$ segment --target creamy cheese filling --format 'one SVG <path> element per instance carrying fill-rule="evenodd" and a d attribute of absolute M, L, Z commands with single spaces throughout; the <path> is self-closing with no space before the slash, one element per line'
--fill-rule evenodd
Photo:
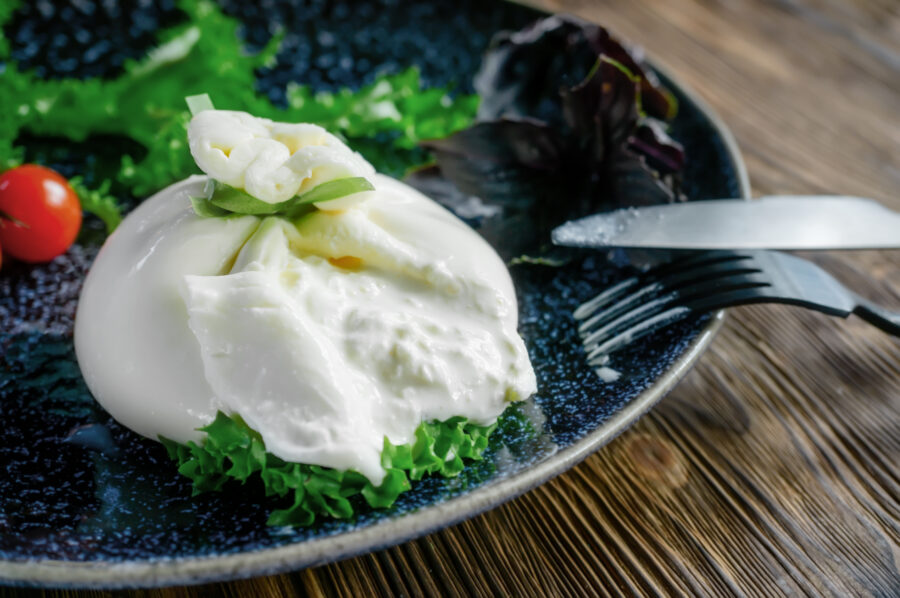
<path fill-rule="evenodd" d="M 85 282 L 76 320 L 75 343 L 80 366 L 93 395 L 117 420 L 152 439 L 160 435 L 182 442 L 202 439 L 196 429 L 212 421 L 217 410 L 239 414 L 261 434 L 269 451 L 286 460 L 359 471 L 378 484 L 384 475 L 379 459 L 385 436 L 393 443 L 409 443 L 419 422 L 462 415 L 478 423 L 492 423 L 511 400 L 523 399 L 535 392 L 536 381 L 523 341 L 516 332 L 517 310 L 513 285 L 501 259 L 476 233 L 440 206 L 403 184 L 384 176 L 369 175 L 376 188 L 365 201 L 313 212 L 292 223 L 279 217 L 200 218 L 191 211 L 190 196 L 201 195 L 205 177 L 194 177 L 160 192 L 129 215 L 101 251 Z M 241 143 L 223 143 L 225 159 L 236 159 Z M 221 181 L 250 190 L 248 168 L 241 184 L 237 177 Z M 278 180 L 289 186 L 298 180 L 286 175 Z"/>

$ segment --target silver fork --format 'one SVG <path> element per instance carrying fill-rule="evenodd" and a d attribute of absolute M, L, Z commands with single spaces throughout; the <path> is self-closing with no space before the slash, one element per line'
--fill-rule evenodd
<path fill-rule="evenodd" d="M 708 251 L 692 253 L 620 282 L 577 308 L 574 313 L 588 357 L 588 363 L 594 367 L 605 365 L 610 354 L 634 341 L 693 313 L 711 311 L 726 307 L 756 303 L 781 303 L 801 306 L 835 316 L 846 318 L 852 313 L 890 334 L 900 337 L 900 314 L 876 305 L 845 288 L 829 274 L 811 262 L 788 254 L 774 251 Z"/>

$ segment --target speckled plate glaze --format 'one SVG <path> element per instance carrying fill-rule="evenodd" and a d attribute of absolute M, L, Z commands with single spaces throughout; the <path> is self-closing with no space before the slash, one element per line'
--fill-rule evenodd
<path fill-rule="evenodd" d="M 561 269 L 521 266 L 512 268 L 521 308 L 521 331 L 528 345 L 539 380 L 539 395 L 508 412 L 484 459 L 453 479 L 433 478 L 420 481 L 389 510 L 364 512 L 352 520 L 324 522 L 311 528 L 287 529 L 264 526 L 271 505 L 250 489 L 191 498 L 189 484 L 177 474 L 161 447 L 120 427 L 93 402 L 80 376 L 72 345 L 72 322 L 81 281 L 97 249 L 77 246 L 47 266 L 6 268 L 0 278 L 0 461 L 4 466 L 0 489 L 0 581 L 18 585 L 69 587 L 146 587 L 240 578 L 312 566 L 399 543 L 465 519 L 512 498 L 570 468 L 623 431 L 669 391 L 705 349 L 721 322 L 722 314 L 697 317 L 640 341 L 615 357 L 610 365 L 624 374 L 615 383 L 603 384 L 584 362 L 571 312 L 578 304 L 631 271 L 624 260 L 598 254 Z M 270 20 L 285 24 L 289 31 L 280 67 L 260 74 L 260 88 L 276 99 L 286 80 L 306 80 L 321 88 L 365 83 L 376 69 L 397 70 L 409 63 L 419 64 L 428 85 L 454 80 L 467 87 L 491 34 L 501 28 L 518 28 L 538 16 L 526 8 L 500 3 L 460 2 L 397 3 L 373 0 L 365 2 L 333 2 L 317 13 L 314 31 L 308 13 L 281 1 L 261 12 L 255 3 L 226 3 L 225 10 L 244 19 L 248 43 L 264 41 Z M 692 199 L 750 195 L 742 161 L 729 133 L 707 107 L 669 77 L 664 77 L 681 102 L 672 133 L 687 149 L 686 191 Z M 46 75 L 105 75 L 123 55 L 138 56 L 152 39 L 137 28 L 117 53 L 104 45 L 100 58 L 56 74 L 57 58 L 37 55 L 26 45 L 60 22 L 72 23 L 74 17 L 28 9 L 11 27 L 31 23 L 30 37 L 11 35 L 15 58 L 27 66 L 43 68 Z M 363 29 L 393 41 L 341 48 L 340 52 L 365 56 L 365 70 L 355 70 L 330 54 L 341 31 Z M 50 156 L 60 171 L 73 175 L 79 165 L 72 151 Z M 171 17 L 164 1 L 141 24 L 151 28 Z M 81 153 L 81 161 L 105 150 L 99 147 Z M 410 62 L 398 61 L 396 48 L 404 48 Z M 136 16 L 122 13 L 114 17 L 125 23 Z"/>

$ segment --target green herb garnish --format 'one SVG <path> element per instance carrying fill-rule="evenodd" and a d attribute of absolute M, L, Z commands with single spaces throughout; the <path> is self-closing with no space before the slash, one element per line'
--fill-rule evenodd
<path fill-rule="evenodd" d="M 348 139 L 378 170 L 398 176 L 408 167 L 427 161 L 427 154 L 414 148 L 421 139 L 442 136 L 465 127 L 473 120 L 478 102 L 477 96 L 459 94 L 451 98 L 446 88 L 423 89 L 417 69 L 378 77 L 374 83 L 355 91 L 345 90 L 334 93 L 317 93 L 302 85 L 290 84 L 286 92 L 287 107 L 274 106 L 267 97 L 256 92 L 256 70 L 271 66 L 282 39 L 277 33 L 259 54 L 248 54 L 239 38 L 240 21 L 224 14 L 216 4 L 207 0 L 178 0 L 178 6 L 187 16 L 186 22 L 159 32 L 160 45 L 140 61 L 128 61 L 123 74 L 113 79 L 42 79 L 31 72 L 21 71 L 9 55 L 9 45 L 0 31 L 0 61 L 5 62 L 0 84 L 0 136 L 0 167 L 13 167 L 26 160 L 24 149 L 17 142 L 21 134 L 57 136 L 81 142 L 92 135 L 114 135 L 128 137 L 144 147 L 147 154 L 122 156 L 119 172 L 99 173 L 119 183 L 129 193 L 141 197 L 198 172 L 185 140 L 190 114 L 182 102 L 186 94 L 209 93 L 228 108 L 284 122 L 312 122 Z M 10 17 L 17 3 L 11 2 L 0 7 L 0 27 Z"/>
<path fill-rule="evenodd" d="M 210 180 L 205 189 L 207 193 L 206 200 L 213 206 L 228 213 L 261 216 L 285 215 L 289 218 L 297 212 L 296 208 L 323 201 L 329 201 L 364 191 L 371 191 L 376 188 L 365 177 L 349 177 L 338 179 L 317 185 L 305 193 L 277 203 L 268 203 L 254 197 L 247 192 L 216 181 Z"/>
<path fill-rule="evenodd" d="M 230 416 L 218 411 L 215 421 L 200 430 L 207 434 L 203 444 L 192 442 L 182 444 L 160 437 L 170 457 L 178 463 L 178 472 L 193 480 L 193 495 L 222 489 L 228 482 L 256 480 L 262 483 L 266 496 L 283 498 L 285 507 L 272 512 L 266 522 L 270 525 L 311 525 L 320 515 L 343 519 L 351 517 L 355 511 L 354 503 L 361 499 L 371 507 L 384 508 L 391 506 L 400 494 L 410 488 L 410 480 L 419 480 L 431 473 L 453 478 L 463 470 L 466 460 L 482 460 L 490 435 L 497 425 L 481 426 L 470 423 L 464 417 L 455 417 L 442 422 L 423 423 L 416 429 L 414 443 L 394 446 L 385 438 L 381 465 L 388 471 L 381 484 L 376 486 L 358 472 L 287 462 L 266 451 L 262 438 L 237 415 Z"/>
<path fill-rule="evenodd" d="M 223 217 L 231 215 L 233 214 L 225 210 L 214 205 L 210 200 L 205 197 L 191 197 L 190 199 L 194 210 L 197 215 L 204 218 L 217 217 Z M 210 182 L 214 184 L 214 181 L 210 180 Z"/>
<path fill-rule="evenodd" d="M 209 94 L 204 93 L 199 95 L 189 96 L 184 99 L 192 116 L 204 111 L 211 110 L 215 110 Z"/>
<path fill-rule="evenodd" d="M 84 185 L 82 177 L 74 177 L 67 181 L 78 196 L 83 211 L 93 214 L 102 220 L 106 227 L 107 234 L 112 233 L 122 220 L 121 209 L 115 197 L 109 195 L 110 180 L 103 181 L 98 189 L 90 189 Z"/>
<path fill-rule="evenodd" d="M 226 216 L 231 214 L 254 215 L 281 215 L 291 219 L 305 210 L 299 209 L 314 203 L 329 201 L 361 192 L 374 190 L 374 186 L 365 177 L 347 177 L 326 182 L 318 185 L 309 191 L 279 203 L 267 203 L 241 190 L 210 179 L 205 186 L 206 198 L 192 198 L 194 209 L 201 216 Z"/>

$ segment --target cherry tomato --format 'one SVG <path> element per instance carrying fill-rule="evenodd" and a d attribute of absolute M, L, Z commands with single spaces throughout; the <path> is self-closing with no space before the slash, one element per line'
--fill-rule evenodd
<path fill-rule="evenodd" d="M 27 262 L 46 262 L 65 252 L 74 241 L 80 228 L 82 217 L 80 202 L 64 177 L 52 170 L 38 165 L 24 165 L 12 169 L 0 175 L 0 243 L 8 255 Z"/>

